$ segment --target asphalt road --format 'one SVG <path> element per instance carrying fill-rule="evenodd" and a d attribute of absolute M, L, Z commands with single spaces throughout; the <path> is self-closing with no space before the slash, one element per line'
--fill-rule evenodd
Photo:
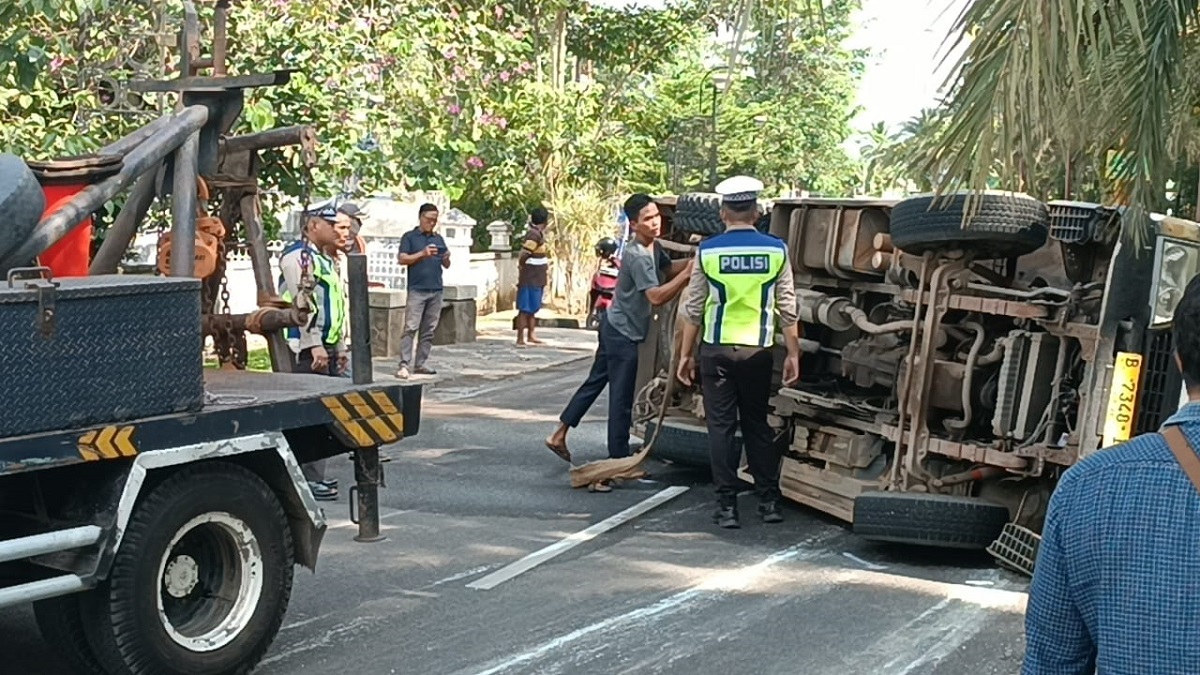
<path fill-rule="evenodd" d="M 383 514 L 385 542 L 354 543 L 344 498 L 326 508 L 331 521 L 316 574 L 298 568 L 291 606 L 283 628 L 257 673 L 264 675 L 621 673 L 868 675 L 983 675 L 1016 673 L 1020 668 L 1025 581 L 994 568 L 987 556 L 917 552 L 859 541 L 837 522 L 800 507 L 789 508 L 785 524 L 766 526 L 754 520 L 751 497 L 743 497 L 743 530 L 719 531 L 710 523 L 711 491 L 703 474 L 661 464 L 651 466 L 652 480 L 599 495 L 568 488 L 566 465 L 541 446 L 562 404 L 585 373 L 585 362 L 500 383 L 441 388 L 428 393 L 421 434 L 389 450 Z M 469 588 L 471 583 L 655 495 L 671 485 L 689 490 L 648 512 L 488 590 Z M 44 675 L 66 672 L 40 640 L 28 609 L 0 612 L 7 672 Z M 576 460 L 602 457 L 604 399 L 571 439 Z M 351 477 L 350 462 L 337 459 L 330 468 L 347 490 Z"/>

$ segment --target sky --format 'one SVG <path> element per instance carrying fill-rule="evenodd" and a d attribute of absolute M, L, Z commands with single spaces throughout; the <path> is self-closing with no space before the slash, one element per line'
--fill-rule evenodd
<path fill-rule="evenodd" d="M 938 91 L 954 63 L 953 58 L 942 64 L 945 40 L 966 0 L 863 0 L 857 29 L 850 46 L 870 49 L 875 53 L 868 59 L 866 71 L 858 91 L 858 103 L 863 109 L 855 120 L 855 129 L 864 130 L 881 121 L 894 128 L 936 102 Z"/>

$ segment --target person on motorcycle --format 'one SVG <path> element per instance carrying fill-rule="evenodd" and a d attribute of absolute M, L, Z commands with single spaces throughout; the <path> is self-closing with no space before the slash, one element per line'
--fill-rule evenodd
<path fill-rule="evenodd" d="M 612 302 L 619 276 L 620 263 L 616 256 L 620 247 L 618 241 L 611 237 L 604 237 L 598 241 L 594 247 L 594 251 L 598 259 L 597 266 L 592 278 L 591 288 L 588 298 L 588 313 L 585 327 L 589 330 L 598 330 L 600 325 L 600 319 L 607 311 Z"/>
<path fill-rule="evenodd" d="M 787 354 L 783 366 L 783 383 L 790 384 L 799 379 L 799 327 L 793 278 L 786 242 L 755 229 L 759 219 L 757 198 L 764 185 L 752 177 L 736 176 L 715 186 L 722 198 L 720 215 L 726 226 L 725 232 L 700 243 L 685 300 L 683 331 L 677 378 L 686 385 L 692 384 L 695 365 L 693 353 L 698 336 L 701 383 L 710 450 L 711 469 L 719 504 L 714 520 L 722 528 L 739 528 L 737 501 L 739 479 L 737 474 L 742 453 L 735 438 L 740 425 L 749 469 L 760 500 L 759 513 L 765 523 L 782 522 L 779 482 L 781 459 L 768 420 L 769 402 L 774 366 L 772 351 L 777 320 L 785 339 Z"/>
<path fill-rule="evenodd" d="M 688 281 L 691 260 L 671 261 L 656 243 L 661 227 L 661 217 L 657 204 L 646 194 L 633 194 L 623 207 L 636 237 L 625 246 L 613 303 L 602 319 L 598 339 L 599 344 L 590 373 L 561 414 L 559 426 L 545 442 L 546 447 L 566 461 L 572 461 L 566 442 L 569 429 L 576 427 L 604 388 L 610 384 L 607 446 L 610 459 L 631 456 L 629 438 L 635 393 L 639 346 L 649 331 L 652 308 L 663 305 L 677 297 Z"/>

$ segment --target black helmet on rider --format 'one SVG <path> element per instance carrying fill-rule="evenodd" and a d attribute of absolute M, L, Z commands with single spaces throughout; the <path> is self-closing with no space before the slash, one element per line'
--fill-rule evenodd
<path fill-rule="evenodd" d="M 611 237 L 604 237 L 597 242 L 594 248 L 595 252 L 598 257 L 610 257 L 615 255 L 619 247 L 618 241 Z"/>

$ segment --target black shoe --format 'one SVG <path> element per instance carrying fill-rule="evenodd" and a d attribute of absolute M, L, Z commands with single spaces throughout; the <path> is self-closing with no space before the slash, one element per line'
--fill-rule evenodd
<path fill-rule="evenodd" d="M 318 501 L 336 501 L 338 497 L 338 491 L 315 481 L 308 484 L 314 498 Z"/>
<path fill-rule="evenodd" d="M 713 514 L 713 520 L 719 527 L 727 529 L 736 529 L 740 528 L 738 513 L 736 506 L 722 506 Z"/>
<path fill-rule="evenodd" d="M 437 370 L 424 366 L 418 366 L 412 371 L 416 374 L 423 375 L 437 375 Z"/>
<path fill-rule="evenodd" d="M 783 522 L 783 515 L 778 501 L 761 502 L 758 507 L 758 511 L 764 523 L 774 524 Z"/>

